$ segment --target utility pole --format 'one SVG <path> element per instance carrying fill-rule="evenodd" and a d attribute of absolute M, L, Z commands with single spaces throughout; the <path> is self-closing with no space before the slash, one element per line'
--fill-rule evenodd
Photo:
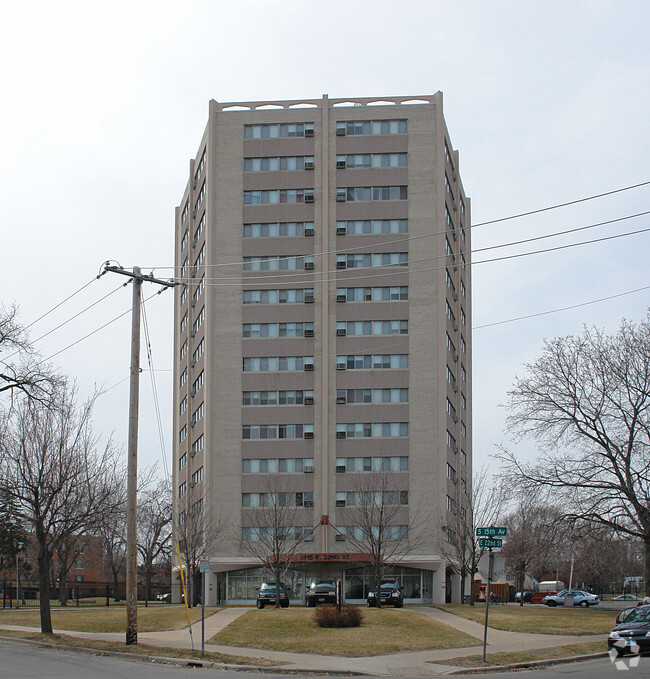
<path fill-rule="evenodd" d="M 153 275 L 142 275 L 140 267 L 134 267 L 132 272 L 119 267 L 109 266 L 107 262 L 104 272 L 112 272 L 131 277 L 133 284 L 130 377 L 130 391 L 127 459 L 127 499 L 126 514 L 127 536 L 126 575 L 126 645 L 137 644 L 137 464 L 140 360 L 140 315 L 142 282 L 147 281 L 163 286 L 163 290 L 179 284 L 154 278 Z"/>

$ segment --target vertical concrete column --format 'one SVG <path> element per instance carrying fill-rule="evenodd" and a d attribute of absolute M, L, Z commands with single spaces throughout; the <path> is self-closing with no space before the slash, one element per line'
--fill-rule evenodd
<path fill-rule="evenodd" d="M 217 606 L 217 576 L 214 572 L 210 572 L 205 574 L 205 602 L 207 606 Z"/>
<path fill-rule="evenodd" d="M 443 562 L 434 573 L 433 571 L 432 582 L 432 603 L 437 604 L 445 604 L 445 565 Z"/>
<path fill-rule="evenodd" d="M 451 595 L 451 603 L 462 603 L 461 598 L 461 578 L 459 574 L 455 573 L 451 576 L 451 584 L 452 588 Z"/>

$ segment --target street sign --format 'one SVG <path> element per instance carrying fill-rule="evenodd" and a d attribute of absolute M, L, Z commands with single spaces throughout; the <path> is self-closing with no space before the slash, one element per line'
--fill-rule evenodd
<path fill-rule="evenodd" d="M 507 527 L 490 527 L 481 527 L 476 529 L 476 535 L 479 537 L 507 537 Z"/>
<path fill-rule="evenodd" d="M 209 557 L 205 556 L 201 556 L 199 559 L 199 571 L 202 573 L 210 573 Z"/>
<path fill-rule="evenodd" d="M 479 547 L 486 548 L 501 548 L 503 544 L 503 540 L 494 538 L 480 538 L 478 542 L 479 542 Z"/>

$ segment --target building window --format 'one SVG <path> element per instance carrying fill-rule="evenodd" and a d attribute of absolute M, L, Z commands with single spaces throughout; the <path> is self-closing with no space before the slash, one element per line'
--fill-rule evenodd
<path fill-rule="evenodd" d="M 204 383 L 204 371 L 201 371 L 201 372 L 192 385 L 192 395 L 195 395 L 202 387 Z"/>
<path fill-rule="evenodd" d="M 205 338 L 202 338 L 196 348 L 192 355 L 192 361 L 194 365 L 197 362 L 203 354 L 205 349 Z"/>
<path fill-rule="evenodd" d="M 282 539 L 286 539 L 294 541 L 313 541 L 313 526 L 291 526 L 289 527 L 281 527 Z M 263 527 L 246 527 L 242 528 L 242 541 L 248 541 L 269 540 L 272 536 L 272 529 L 267 526 Z"/>
<path fill-rule="evenodd" d="M 201 217 L 197 226 L 194 233 L 192 244 L 194 246 L 196 245 L 204 230 L 206 222 L 206 216 L 205 211 Z"/>
<path fill-rule="evenodd" d="M 385 506 L 408 505 L 408 491 L 379 491 L 375 492 L 361 491 L 355 491 L 351 492 L 336 492 L 336 502 L 337 506 L 366 506 L 370 505 L 381 506 Z"/>
<path fill-rule="evenodd" d="M 376 168 L 389 167 L 393 168 L 400 167 L 407 167 L 407 153 L 399 152 L 401 153 L 385 153 L 359 154 L 337 155 L 337 167 L 343 166 L 347 168 Z"/>
<path fill-rule="evenodd" d="M 389 525 L 381 527 L 382 539 L 387 540 L 403 540 L 408 539 L 408 526 L 404 525 Z M 353 539 L 361 541 L 368 540 L 370 536 L 368 535 L 369 527 L 365 526 L 337 526 L 338 530 Z M 379 536 L 380 527 L 374 526 L 372 530 L 373 535 Z"/>
<path fill-rule="evenodd" d="M 455 453 L 459 452 L 458 451 L 456 440 L 452 434 L 448 431 L 446 431 L 446 438 L 447 446 Z"/>
<path fill-rule="evenodd" d="M 313 322 L 297 323 L 253 323 L 243 324 L 243 338 L 249 338 L 288 337 L 294 337 L 313 336 L 314 326 Z"/>
<path fill-rule="evenodd" d="M 297 270 L 304 269 L 307 263 L 311 263 L 313 269 L 314 257 L 309 255 L 303 256 L 259 256 L 243 257 L 243 271 L 266 271 L 289 270 Z"/>
<path fill-rule="evenodd" d="M 451 401 L 447 398 L 446 400 L 447 412 L 452 418 L 455 421 L 457 421 L 457 415 L 455 406 L 451 403 Z"/>
<path fill-rule="evenodd" d="M 204 468 L 202 465 L 198 470 L 193 473 L 191 477 L 191 485 L 194 486 L 203 481 L 204 475 Z"/>
<path fill-rule="evenodd" d="M 396 252 L 392 253 L 364 253 L 342 254 L 337 255 L 337 268 L 368 268 L 381 267 L 408 266 L 408 253 L 404 252 Z"/>
<path fill-rule="evenodd" d="M 305 438 L 305 434 L 310 433 L 313 435 L 313 424 L 257 424 L 255 425 L 242 425 L 242 439 L 247 440 L 284 439 L 301 439 Z"/>
<path fill-rule="evenodd" d="M 187 486 L 186 482 L 184 482 L 179 485 L 178 492 L 178 497 L 181 498 L 185 496 L 187 491 Z"/>
<path fill-rule="evenodd" d="M 389 471 L 393 472 L 408 471 L 408 457 L 404 456 L 384 457 L 344 457 L 336 459 L 336 468 L 337 472 L 376 472 Z"/>
<path fill-rule="evenodd" d="M 197 315 L 193 323 L 192 328 L 192 332 L 194 336 L 196 334 L 203 323 L 205 319 L 205 306 L 203 306 Z"/>
<path fill-rule="evenodd" d="M 450 513 L 457 514 L 457 504 L 455 500 L 449 496 L 446 497 L 447 501 L 447 509 Z"/>
<path fill-rule="evenodd" d="M 189 313 L 185 312 L 181 320 L 180 326 L 180 330 L 181 334 L 186 328 L 188 323 L 188 314 Z"/>
<path fill-rule="evenodd" d="M 403 119 L 393 120 L 355 121 L 337 121 L 337 131 L 342 130 L 348 135 L 376 135 L 403 134 L 407 134 L 407 120 Z"/>
<path fill-rule="evenodd" d="M 382 422 L 378 423 L 337 423 L 336 428 L 337 434 L 344 433 L 347 438 L 383 438 L 404 437 L 408 437 L 408 422 Z"/>
<path fill-rule="evenodd" d="M 408 286 L 382 286 L 380 287 L 361 287 L 337 288 L 337 301 L 356 302 L 399 301 L 408 300 Z"/>
<path fill-rule="evenodd" d="M 408 233 L 408 219 L 399 219 L 379 220 L 359 220 L 337 221 L 336 226 L 338 235 L 366 235 L 389 234 Z"/>
<path fill-rule="evenodd" d="M 291 171 L 309 169 L 313 169 L 314 165 L 314 155 L 309 156 L 291 156 L 269 157 L 254 157 L 244 158 L 244 172 L 250 172 L 285 171 Z"/>
<path fill-rule="evenodd" d="M 188 374 L 187 368 L 185 368 L 182 372 L 180 376 L 179 383 L 180 387 L 181 387 L 185 384 L 187 380 Z"/>
<path fill-rule="evenodd" d="M 456 471 L 448 462 L 447 464 L 447 478 L 453 482 L 454 484 L 457 483 L 457 476 Z"/>
<path fill-rule="evenodd" d="M 312 235 L 314 231 L 314 222 L 277 222 L 273 223 L 252 223 L 243 225 L 243 238 L 290 237 L 304 236 L 306 231 Z"/>
<path fill-rule="evenodd" d="M 185 395 L 182 399 L 179 405 L 179 414 L 182 415 L 185 411 L 187 409 L 188 401 L 187 395 Z"/>
<path fill-rule="evenodd" d="M 313 472 L 314 468 L 314 462 L 313 458 L 264 458 L 260 459 L 253 458 L 242 460 L 242 474 L 257 473 L 298 473 Z"/>
<path fill-rule="evenodd" d="M 313 357 L 309 356 L 282 356 L 278 357 L 243 357 L 243 372 L 273 372 L 296 371 L 305 370 L 310 364 L 313 370 Z"/>
<path fill-rule="evenodd" d="M 339 195 L 339 191 L 345 191 L 345 197 L 348 202 L 383 201 L 404 200 L 408 199 L 408 187 L 405 185 L 397 186 L 352 187 L 343 188 L 343 187 L 337 189 L 337 195 Z"/>
<path fill-rule="evenodd" d="M 314 299 L 314 290 L 310 288 L 305 289 L 301 288 L 299 289 L 261 290 L 243 290 L 243 304 L 285 304 L 304 303 L 307 298 Z"/>
<path fill-rule="evenodd" d="M 269 204 L 295 204 L 300 203 L 313 202 L 314 196 L 314 189 L 306 189 L 301 188 L 297 189 L 281 189 L 259 190 L 252 190 L 244 191 L 243 198 L 244 205 Z"/>
<path fill-rule="evenodd" d="M 337 403 L 341 404 L 376 403 L 404 403 L 408 402 L 408 388 L 386 388 L 384 389 L 343 389 L 337 390 Z"/>
<path fill-rule="evenodd" d="M 180 350 L 180 359 L 182 360 L 185 356 L 187 354 L 188 348 L 188 343 L 187 338 L 183 343 Z"/>
<path fill-rule="evenodd" d="M 248 406 L 288 405 L 301 405 L 310 401 L 313 403 L 313 390 L 283 390 L 279 391 L 245 391 L 242 395 L 242 406 Z"/>
<path fill-rule="evenodd" d="M 197 212 L 202 203 L 205 197 L 206 191 L 206 184 L 204 181 L 200 189 L 194 205 L 194 211 Z"/>
<path fill-rule="evenodd" d="M 181 429 L 179 433 L 179 442 L 180 442 L 184 441 L 187 435 L 187 425 L 184 425 Z"/>
<path fill-rule="evenodd" d="M 187 453 L 184 453 L 179 459 L 179 470 L 182 470 L 187 464 Z"/>
<path fill-rule="evenodd" d="M 314 130 L 314 122 L 307 123 L 271 124 L 244 125 L 244 139 L 259 139 L 282 138 L 313 136 Z"/>
<path fill-rule="evenodd" d="M 189 230 L 185 229 L 181 240 L 181 244 L 180 248 L 182 252 L 185 248 L 186 248 L 189 241 Z"/>
<path fill-rule="evenodd" d="M 337 356 L 337 369 L 341 365 L 343 369 L 354 370 L 377 369 L 404 369 L 408 368 L 408 354 L 389 354 L 387 355 L 343 355 Z"/>
<path fill-rule="evenodd" d="M 192 415 L 191 422 L 192 427 L 199 421 L 203 419 L 204 413 L 204 402 L 201 403 Z"/>
<path fill-rule="evenodd" d="M 205 273 L 201 278 L 192 295 L 192 303 L 194 306 L 198 300 L 204 289 L 205 285 Z"/>
<path fill-rule="evenodd" d="M 197 454 L 203 450 L 204 444 L 204 435 L 202 434 L 192 443 L 191 450 L 191 457 L 193 457 Z"/>
<path fill-rule="evenodd" d="M 193 503 L 190 509 L 190 515 L 193 517 L 199 516 L 202 513 L 203 509 L 203 500 L 202 498 Z"/>
<path fill-rule="evenodd" d="M 313 492 L 309 491 L 303 492 L 258 493 L 242 493 L 242 507 L 248 508 L 251 507 L 272 507 L 276 506 L 283 507 L 296 507 L 313 506 Z"/>
<path fill-rule="evenodd" d="M 403 334 L 408 334 L 408 320 L 388 320 L 386 321 L 343 321 L 337 322 L 337 334 L 343 333 L 353 336 L 388 335 Z"/>

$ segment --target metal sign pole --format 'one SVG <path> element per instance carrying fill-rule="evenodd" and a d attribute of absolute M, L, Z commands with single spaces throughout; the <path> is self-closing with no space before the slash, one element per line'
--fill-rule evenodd
<path fill-rule="evenodd" d="M 483 649 L 482 660 L 485 664 L 486 660 L 487 633 L 488 629 L 488 617 L 490 597 L 490 586 L 493 574 L 493 557 L 492 548 L 489 548 L 489 557 L 488 575 L 486 595 L 485 614 L 485 623 L 484 632 Z"/>
<path fill-rule="evenodd" d="M 205 618 L 205 572 L 202 572 L 202 584 L 201 603 L 202 607 L 201 634 L 201 652 L 203 657 L 205 655 L 205 651 L 204 647 L 205 643 L 205 625 L 204 627 Z"/>

